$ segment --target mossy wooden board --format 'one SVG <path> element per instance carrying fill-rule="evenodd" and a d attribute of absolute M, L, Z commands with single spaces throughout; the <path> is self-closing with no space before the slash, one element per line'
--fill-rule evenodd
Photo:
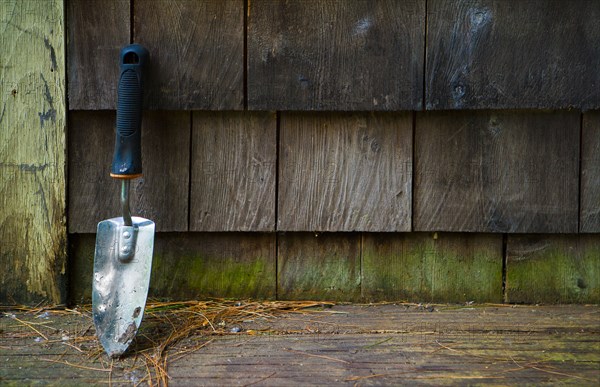
<path fill-rule="evenodd" d="M 260 233 L 187 233 L 185 234 L 165 234 L 160 237 L 160 242 L 155 250 L 151 284 L 151 295 L 166 295 L 174 299 L 185 299 L 202 297 L 275 298 L 275 235 Z"/>
<path fill-rule="evenodd" d="M 362 249 L 362 290 L 363 298 L 368 301 L 452 302 L 502 302 L 502 236 L 486 234 L 422 233 L 373 233 L 363 234 Z"/>
<path fill-rule="evenodd" d="M 253 233 L 157 233 L 155 239 L 153 265 L 149 296 L 179 300 L 213 297 L 250 298 L 263 299 L 275 298 L 275 234 Z M 90 302 L 95 240 L 95 234 L 72 234 L 70 246 L 70 302 L 75 303 Z"/>
<path fill-rule="evenodd" d="M 358 301 L 360 297 L 360 234 L 348 233 L 279 233 L 278 238 L 277 277 L 277 294 L 279 299 L 289 299 L 298 300 L 302 299 L 321 300 Z"/>
<path fill-rule="evenodd" d="M 213 297 L 303 299 L 347 301 L 476 302 L 503 302 L 502 284 L 503 236 L 498 234 L 432 233 L 279 233 L 157 233 L 150 296 L 178 299 Z M 600 303 L 600 235 L 508 236 L 507 291 L 509 302 L 584 303 Z M 76 303 L 90 302 L 95 234 L 70 234 L 70 301 Z M 277 264 L 275 260 L 277 237 Z"/>
<path fill-rule="evenodd" d="M 0 4 L 0 217 L 0 303 L 38 303 L 42 301 L 58 303 L 65 301 L 66 226 L 65 142 L 66 124 L 64 31 L 64 2 L 60 0 L 2 0 Z"/>
<path fill-rule="evenodd" d="M 600 303 L 600 234 L 579 235 L 509 235 L 507 242 L 507 263 L 506 286 L 507 301 L 513 303 Z"/>

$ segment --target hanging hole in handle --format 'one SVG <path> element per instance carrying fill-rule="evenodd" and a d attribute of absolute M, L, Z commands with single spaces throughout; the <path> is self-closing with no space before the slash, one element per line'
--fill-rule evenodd
<path fill-rule="evenodd" d="M 134 52 L 128 52 L 124 55 L 123 62 L 125 64 L 137 64 L 139 63 L 139 59 L 138 55 Z"/>

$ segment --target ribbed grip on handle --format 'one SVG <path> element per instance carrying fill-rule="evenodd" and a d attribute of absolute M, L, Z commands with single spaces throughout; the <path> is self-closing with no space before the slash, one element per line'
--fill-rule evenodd
<path fill-rule="evenodd" d="M 118 91 L 117 132 L 122 136 L 130 136 L 140 129 L 141 122 L 142 100 L 142 88 L 136 72 L 134 70 L 128 69 L 121 74 Z"/>
<path fill-rule="evenodd" d="M 141 131 L 143 96 L 143 68 L 148 56 L 147 50 L 139 44 L 133 44 L 122 49 L 120 56 L 120 75 L 118 89 L 117 115 L 115 148 L 111 172 L 113 178 L 130 179 L 141 176 L 142 172 L 141 147 Z"/>

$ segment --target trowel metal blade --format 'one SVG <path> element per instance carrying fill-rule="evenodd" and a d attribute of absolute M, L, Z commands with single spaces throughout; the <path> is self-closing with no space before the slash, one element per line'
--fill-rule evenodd
<path fill-rule="evenodd" d="M 97 335 L 107 354 L 111 357 L 118 357 L 124 353 L 134 338 L 142 320 L 149 286 L 151 270 L 155 228 L 154 222 L 140 217 L 132 217 L 133 225 L 137 235 L 133 257 L 123 262 L 119 257 L 119 248 L 120 238 L 125 226 L 121 217 L 101 221 L 98 225 L 95 251 L 92 301 L 93 317 Z"/>

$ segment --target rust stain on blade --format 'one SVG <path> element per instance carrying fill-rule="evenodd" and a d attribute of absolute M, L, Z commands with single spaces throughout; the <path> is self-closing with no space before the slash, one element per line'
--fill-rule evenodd
<path fill-rule="evenodd" d="M 126 330 L 121 336 L 118 340 L 119 343 L 127 343 L 131 341 L 135 336 L 137 331 L 137 327 L 134 321 L 133 323 L 130 323 Z"/>

